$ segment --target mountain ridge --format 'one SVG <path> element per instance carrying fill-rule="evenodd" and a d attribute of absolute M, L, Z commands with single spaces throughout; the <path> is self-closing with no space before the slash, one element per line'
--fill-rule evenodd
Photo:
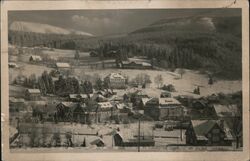
<path fill-rule="evenodd" d="M 29 32 L 44 34 L 55 34 L 68 35 L 72 34 L 77 35 L 90 36 L 90 37 L 94 36 L 93 34 L 81 31 L 79 31 L 72 29 L 68 29 L 51 25 L 47 24 L 38 23 L 23 21 L 15 21 L 11 23 L 9 29 L 12 31 Z"/>

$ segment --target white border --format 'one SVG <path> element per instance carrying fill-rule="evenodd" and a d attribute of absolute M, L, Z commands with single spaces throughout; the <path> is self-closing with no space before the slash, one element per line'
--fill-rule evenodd
<path fill-rule="evenodd" d="M 243 69 L 242 73 L 243 77 L 242 79 L 243 85 L 243 122 L 244 143 L 242 152 L 140 152 L 142 153 L 134 152 L 96 153 L 10 153 L 9 148 L 8 114 L 8 95 L 9 91 L 8 86 L 8 56 L 7 51 L 8 47 L 7 12 L 13 10 L 69 10 L 92 9 L 145 9 L 176 8 L 222 8 L 232 3 L 230 0 L 214 0 L 210 1 L 192 0 L 178 0 L 161 1 L 157 0 L 147 1 L 142 0 L 138 1 L 89 1 L 84 1 L 7 1 L 1 2 L 1 28 L 2 26 L 1 35 L 1 88 L 1 108 L 4 115 L 2 124 L 3 126 L 3 152 L 4 156 L 3 160 L 9 161 L 14 160 L 41 160 L 45 161 L 54 160 L 68 160 L 103 161 L 126 161 L 130 160 L 134 161 L 171 160 L 185 160 L 190 161 L 201 160 L 205 161 L 210 160 L 215 160 L 226 161 L 230 160 L 235 161 L 245 161 L 249 159 L 249 36 L 249 13 L 248 9 L 249 9 L 247 0 L 239 0 L 233 5 L 229 7 L 234 8 L 242 8 L 242 41 L 243 39 L 242 47 L 243 51 L 242 56 L 242 61 Z"/>

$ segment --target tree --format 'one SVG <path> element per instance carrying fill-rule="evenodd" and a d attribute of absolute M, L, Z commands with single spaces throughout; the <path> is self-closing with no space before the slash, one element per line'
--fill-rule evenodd
<path fill-rule="evenodd" d="M 61 140 L 60 133 L 58 132 L 56 133 L 54 133 L 52 139 L 54 140 L 52 141 L 56 144 L 54 144 L 55 146 L 56 147 L 61 146 Z"/>
<path fill-rule="evenodd" d="M 182 76 L 187 72 L 182 68 L 181 67 L 178 71 L 178 72 L 180 75 L 182 79 Z"/>
<path fill-rule="evenodd" d="M 66 136 L 68 146 L 71 147 L 73 146 L 72 137 L 72 133 L 68 132 L 65 134 L 65 138 Z"/>
<path fill-rule="evenodd" d="M 80 57 L 79 51 L 77 49 L 74 56 L 74 57 L 77 61 Z"/>
<path fill-rule="evenodd" d="M 159 89 L 161 87 L 163 83 L 163 79 L 161 74 L 157 75 L 155 78 L 155 82 L 158 86 Z"/>

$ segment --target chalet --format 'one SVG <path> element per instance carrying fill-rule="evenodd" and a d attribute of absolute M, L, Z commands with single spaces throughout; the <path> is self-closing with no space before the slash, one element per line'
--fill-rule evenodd
<path fill-rule="evenodd" d="M 122 74 L 118 73 L 112 73 L 110 74 L 103 79 L 106 81 L 107 81 L 110 87 L 110 88 L 117 89 L 122 89 L 126 88 L 126 79 Z"/>
<path fill-rule="evenodd" d="M 16 63 L 10 62 L 8 64 L 9 68 L 18 68 L 18 65 Z"/>
<path fill-rule="evenodd" d="M 19 98 L 11 97 L 9 99 L 9 108 L 10 112 L 19 112 L 24 110 L 25 106 L 25 100 L 23 98 Z"/>
<path fill-rule="evenodd" d="M 155 120 L 175 119 L 179 119 L 183 117 L 184 113 L 184 108 L 181 104 L 180 102 L 173 98 L 153 98 L 146 102 L 144 112 L 145 114 L 151 117 Z"/>
<path fill-rule="evenodd" d="M 219 146 L 231 146 L 233 141 L 234 141 L 234 137 L 232 135 L 231 131 L 228 127 L 226 123 L 225 124 L 223 120 L 191 120 L 191 122 L 185 133 L 186 137 L 186 144 L 190 145 L 207 146 L 214 146 L 212 145 Z"/>
<path fill-rule="evenodd" d="M 97 103 L 96 118 L 96 122 L 101 122 L 105 121 L 110 120 L 110 118 L 117 114 L 117 110 L 114 107 L 110 102 L 99 102 Z"/>
<path fill-rule="evenodd" d="M 86 109 L 86 105 L 82 103 L 66 102 L 60 102 L 56 107 L 56 119 L 63 120 L 73 121 L 84 122 L 86 123 L 87 122 L 87 118 L 85 116 Z"/>
<path fill-rule="evenodd" d="M 192 103 L 194 98 L 192 96 L 186 95 L 179 95 L 175 97 L 177 100 L 181 102 L 184 106 L 188 107 L 192 106 Z"/>
<path fill-rule="evenodd" d="M 130 101 L 132 102 L 134 106 L 138 106 L 141 102 L 142 100 L 140 99 L 145 98 L 149 98 L 149 97 L 148 93 L 144 90 L 138 90 L 131 92 L 127 94 L 126 94 Z"/>
<path fill-rule="evenodd" d="M 39 100 L 41 96 L 41 93 L 39 89 L 27 89 L 25 92 L 25 98 L 28 100 Z"/>
<path fill-rule="evenodd" d="M 152 69 L 152 65 L 150 63 L 137 61 L 123 61 L 119 64 L 121 64 L 120 66 L 124 69 Z"/>
<path fill-rule="evenodd" d="M 31 55 L 29 59 L 30 62 L 41 62 L 42 60 L 42 58 L 40 56 L 36 55 Z"/>
<path fill-rule="evenodd" d="M 133 136 L 129 135 L 125 134 L 127 135 L 122 134 L 120 131 L 114 131 L 113 134 L 114 142 L 115 146 L 130 147 L 137 147 L 139 145 L 142 147 L 155 146 L 155 142 L 153 136 L 152 138 L 152 134 L 151 136 L 147 136 L 141 135 L 140 138 L 140 143 L 138 137 Z"/>

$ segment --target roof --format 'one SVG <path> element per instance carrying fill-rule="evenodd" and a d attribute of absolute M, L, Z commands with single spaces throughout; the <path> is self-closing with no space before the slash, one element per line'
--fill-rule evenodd
<path fill-rule="evenodd" d="M 24 103 L 25 102 L 23 98 L 20 98 L 10 97 L 9 100 L 11 103 Z"/>
<path fill-rule="evenodd" d="M 122 74 L 118 73 L 111 73 L 106 77 L 109 77 L 111 79 L 125 79 L 125 78 Z"/>
<path fill-rule="evenodd" d="M 174 98 L 153 98 L 147 101 L 149 102 L 146 103 L 153 104 L 159 104 L 160 107 L 163 108 L 167 106 L 178 106 L 182 104 L 177 100 Z"/>
<path fill-rule="evenodd" d="M 215 120 L 191 120 L 191 123 L 193 127 L 195 134 L 198 140 L 199 139 L 204 139 L 204 137 L 206 138 L 205 136 L 211 129 L 212 128 L 215 126 L 216 122 Z"/>
<path fill-rule="evenodd" d="M 143 103 L 144 106 L 150 99 L 151 98 L 141 98 L 141 102 Z"/>
<path fill-rule="evenodd" d="M 99 143 L 100 142 L 104 144 L 104 143 L 103 139 L 99 138 L 95 139 L 89 143 L 92 145 L 95 145 Z"/>
<path fill-rule="evenodd" d="M 56 67 L 61 68 L 70 68 L 70 65 L 67 63 L 56 63 Z"/>
<path fill-rule="evenodd" d="M 217 116 L 222 117 L 231 117 L 237 115 L 238 111 L 237 105 L 233 104 L 234 105 L 226 105 L 214 104 L 213 106 L 217 115 Z"/>
<path fill-rule="evenodd" d="M 31 55 L 30 57 L 34 60 L 39 60 L 39 61 L 43 59 L 39 56 L 37 55 Z"/>
<path fill-rule="evenodd" d="M 34 94 L 40 94 L 41 93 L 39 89 L 27 89 L 27 92 Z"/>
<path fill-rule="evenodd" d="M 86 94 L 69 94 L 69 96 L 71 99 L 84 98 L 88 98 L 88 95 Z"/>
<path fill-rule="evenodd" d="M 111 107 L 113 107 L 111 103 L 109 102 L 99 102 L 98 104 L 101 109 L 113 108 Z"/>
<path fill-rule="evenodd" d="M 218 121 L 220 120 L 191 120 L 191 123 L 193 127 L 195 134 L 198 140 L 207 140 L 206 135 L 217 123 L 218 126 Z M 233 139 L 233 137 L 230 131 L 230 130 L 225 122 L 224 123 L 224 127 L 223 132 L 224 130 L 226 137 L 224 138 L 228 140 Z"/>
<path fill-rule="evenodd" d="M 85 104 L 81 104 L 73 102 L 62 102 L 58 104 L 63 104 L 65 106 L 73 109 L 77 107 L 79 105 L 83 107 L 84 106 L 85 108 Z"/>

